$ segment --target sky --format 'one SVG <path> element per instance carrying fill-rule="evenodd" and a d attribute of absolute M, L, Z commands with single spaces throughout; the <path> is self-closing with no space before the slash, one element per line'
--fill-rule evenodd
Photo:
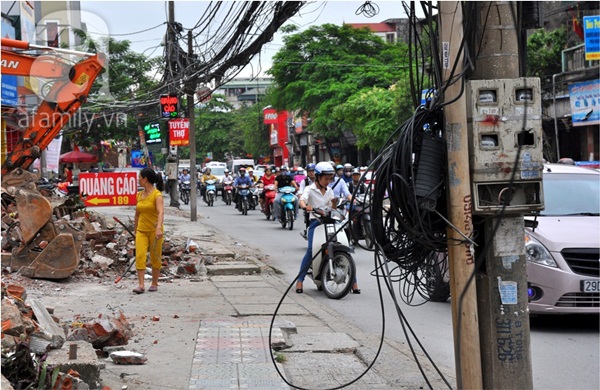
<path fill-rule="evenodd" d="M 166 31 L 166 24 L 160 24 L 167 21 L 168 1 L 84 1 L 80 1 L 83 21 L 91 32 L 107 32 L 117 40 L 129 40 L 133 51 L 154 57 L 163 55 L 163 49 L 160 45 Z M 350 23 L 378 23 L 390 18 L 406 18 L 401 1 L 375 1 L 370 2 L 380 9 L 378 14 L 370 18 L 355 12 L 366 2 L 362 1 L 313 1 L 304 7 L 301 14 L 294 17 L 285 24 L 294 23 L 302 30 L 314 25 L 329 23 L 335 24 Z M 237 77 L 246 77 L 265 76 L 264 72 L 271 66 L 271 58 L 283 45 L 281 34 L 277 33 L 272 41 L 263 47 L 260 54 Z M 208 1 L 175 1 L 175 21 L 181 23 L 184 28 L 191 28 L 196 24 L 209 3 Z"/>

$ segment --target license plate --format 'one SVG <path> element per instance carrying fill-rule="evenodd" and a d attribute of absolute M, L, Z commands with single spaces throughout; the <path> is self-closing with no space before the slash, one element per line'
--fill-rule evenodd
<path fill-rule="evenodd" d="M 600 280 L 584 280 L 580 283 L 582 283 L 582 292 L 600 292 Z"/>

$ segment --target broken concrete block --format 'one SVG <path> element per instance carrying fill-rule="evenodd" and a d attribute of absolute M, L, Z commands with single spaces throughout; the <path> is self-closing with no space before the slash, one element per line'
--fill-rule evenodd
<path fill-rule="evenodd" d="M 110 354 L 110 358 L 112 359 L 114 363 L 119 364 L 131 364 L 129 365 L 143 364 L 147 362 L 146 356 L 140 353 L 133 352 L 129 351 L 118 351 Z"/>
<path fill-rule="evenodd" d="M 27 301 L 27 303 L 32 309 L 39 325 L 39 331 L 36 331 L 35 334 L 50 341 L 50 348 L 61 348 L 66 339 L 64 331 L 54 320 L 43 305 L 37 300 L 32 299 Z"/>
<path fill-rule="evenodd" d="M 96 254 L 91 259 L 92 263 L 98 266 L 103 270 L 106 271 L 109 267 L 111 265 L 114 263 L 114 260 L 110 258 L 100 255 Z"/>
<path fill-rule="evenodd" d="M 60 372 L 64 373 L 68 373 L 72 370 L 78 373 L 80 379 L 92 389 L 100 388 L 100 370 L 106 367 L 104 363 L 98 362 L 95 351 L 89 343 L 84 341 L 73 341 L 77 346 L 77 359 L 69 359 L 69 348 L 65 348 L 50 350 L 47 356 L 46 363 L 52 367 L 60 366 Z"/>

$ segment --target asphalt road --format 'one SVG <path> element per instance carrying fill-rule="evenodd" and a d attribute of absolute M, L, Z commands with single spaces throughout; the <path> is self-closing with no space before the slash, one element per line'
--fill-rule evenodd
<path fill-rule="evenodd" d="M 563 316 L 550 315 L 531 318 L 531 341 L 534 387 L 538 389 L 600 389 L 599 369 L 600 361 L 599 316 Z M 198 201 L 198 220 L 223 231 L 239 240 L 252 244 L 269 256 L 271 265 L 283 272 L 286 279 L 291 283 L 297 273 L 307 243 L 299 234 L 303 224 L 298 222 L 292 231 L 282 229 L 280 224 L 267 220 L 260 211 L 250 211 L 245 217 L 231 206 L 226 206 L 219 198 L 214 207 L 207 207 L 199 196 Z M 372 253 L 358 248 L 354 256 L 358 270 L 358 281 L 362 292 L 361 296 L 350 294 L 342 300 L 330 300 L 317 290 L 308 278 L 305 282 L 304 291 L 345 316 L 364 331 L 380 335 L 382 328 L 382 318 L 379 291 L 376 278 L 370 275 L 375 268 Z M 437 365 L 454 370 L 454 345 L 452 331 L 451 304 L 447 303 L 429 303 L 418 306 L 409 306 L 401 302 L 399 307 L 419 341 Z M 406 343 L 404 332 L 389 292 L 382 286 L 382 294 L 385 307 L 385 337 Z M 396 281 L 392 286 L 397 293 L 401 285 Z M 181 210 L 189 210 L 189 206 L 182 205 Z M 413 304 L 423 303 L 415 298 Z M 415 341 L 411 336 L 410 340 L 414 345 Z M 169 204 L 168 197 L 165 203 Z"/>

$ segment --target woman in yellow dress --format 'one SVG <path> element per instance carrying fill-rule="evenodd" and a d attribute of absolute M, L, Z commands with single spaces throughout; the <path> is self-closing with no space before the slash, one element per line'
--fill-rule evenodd
<path fill-rule="evenodd" d="M 136 237 L 135 241 L 136 251 L 136 267 L 138 279 L 138 287 L 133 290 L 134 293 L 141 294 L 145 292 L 144 278 L 146 270 L 146 261 L 147 253 L 150 252 L 150 260 L 152 271 L 152 281 L 148 291 L 153 292 L 158 290 L 158 280 L 162 263 L 161 262 L 162 247 L 163 243 L 164 202 L 161 191 L 164 191 L 164 184 L 161 176 L 149 168 L 143 168 L 139 175 L 139 184 L 145 189 L 137 193 L 137 201 L 134 226 Z"/>

